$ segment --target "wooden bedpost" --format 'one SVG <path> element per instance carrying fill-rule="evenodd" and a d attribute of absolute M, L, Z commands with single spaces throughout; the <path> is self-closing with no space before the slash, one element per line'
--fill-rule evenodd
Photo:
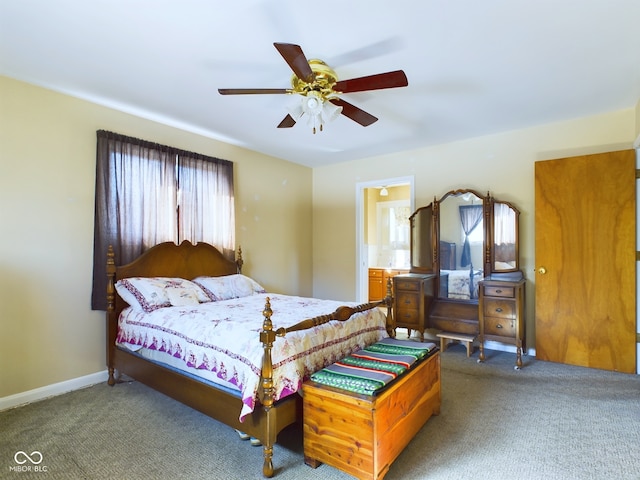
<path fill-rule="evenodd" d="M 387 308 L 387 320 L 386 324 L 387 332 L 391 338 L 395 338 L 396 332 L 396 326 L 395 319 L 393 313 L 393 298 L 392 279 L 388 277 L 387 281 L 387 285 L 386 296 L 383 300 Z"/>
<path fill-rule="evenodd" d="M 242 268 L 244 261 L 243 263 L 242 251 L 241 246 L 238 246 L 238 250 L 236 260 L 237 269 L 237 273 L 242 273 Z"/>
<path fill-rule="evenodd" d="M 263 345 L 264 354 L 262 368 L 262 396 L 261 400 L 266 417 L 266 426 L 265 437 L 263 440 L 263 453 L 264 457 L 263 470 L 264 477 L 272 477 L 274 473 L 272 458 L 273 458 L 273 448 L 275 441 L 275 418 L 272 418 L 272 408 L 274 401 L 273 374 L 273 367 L 271 354 L 272 348 L 276 335 L 271 321 L 272 311 L 269 298 L 267 296 L 263 313 L 264 316 L 263 329 L 260 333 L 260 340 Z"/>
<path fill-rule="evenodd" d="M 111 387 L 116 383 L 114 373 L 113 358 L 115 346 L 115 341 L 117 322 L 112 318 L 115 314 L 115 281 L 116 269 L 114 257 L 115 257 L 112 245 L 108 246 L 106 269 L 107 275 L 107 287 L 106 291 L 107 299 L 107 310 L 106 314 L 107 328 L 107 344 L 106 348 L 108 372 L 108 383 Z"/>

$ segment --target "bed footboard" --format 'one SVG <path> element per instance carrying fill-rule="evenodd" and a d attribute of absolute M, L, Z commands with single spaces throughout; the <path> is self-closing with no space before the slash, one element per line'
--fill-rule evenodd
<path fill-rule="evenodd" d="M 263 345 L 264 353 L 263 357 L 260 399 L 266 418 L 265 424 L 267 429 L 262 440 L 264 460 L 263 467 L 263 476 L 272 477 L 274 473 L 273 460 L 273 449 L 279 430 L 273 428 L 276 419 L 271 417 L 276 413 L 272 411 L 274 404 L 273 368 L 271 352 L 276 337 L 283 337 L 290 332 L 304 330 L 318 326 L 333 320 L 346 321 L 356 313 L 379 307 L 387 307 L 387 332 L 394 331 L 391 324 L 392 313 L 391 282 L 389 281 L 387 287 L 387 297 L 379 302 L 374 302 L 353 306 L 342 306 L 336 309 L 333 313 L 304 320 L 288 328 L 279 328 L 274 330 L 271 318 L 272 314 L 270 299 L 267 297 L 265 302 L 263 328 L 260 334 L 260 340 Z"/>

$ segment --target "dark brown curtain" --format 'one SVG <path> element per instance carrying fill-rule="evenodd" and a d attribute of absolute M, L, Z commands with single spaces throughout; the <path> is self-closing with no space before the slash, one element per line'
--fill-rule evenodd
<path fill-rule="evenodd" d="M 162 242 L 172 241 L 178 244 L 185 239 L 194 243 L 202 241 L 215 245 L 229 257 L 233 258 L 235 240 L 233 174 L 233 162 L 202 155 L 106 131 L 100 130 L 97 134 L 93 283 L 91 303 L 94 310 L 106 310 L 106 253 L 109 245 L 113 246 L 117 264 L 125 264 L 133 260 L 150 247 Z"/>

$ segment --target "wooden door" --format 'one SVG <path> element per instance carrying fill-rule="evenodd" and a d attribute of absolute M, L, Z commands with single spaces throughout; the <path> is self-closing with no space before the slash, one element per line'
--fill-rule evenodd
<path fill-rule="evenodd" d="M 635 209 L 635 151 L 630 150 L 536 162 L 535 167 L 535 235 L 536 281 L 535 301 L 536 355 L 542 360 L 630 373 L 636 370 L 636 350 Z"/>

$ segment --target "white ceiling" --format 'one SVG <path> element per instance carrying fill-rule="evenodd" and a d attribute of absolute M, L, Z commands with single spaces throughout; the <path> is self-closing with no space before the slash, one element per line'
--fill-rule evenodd
<path fill-rule="evenodd" d="M 0 70 L 1 74 L 301 164 L 313 167 L 633 107 L 640 98 L 640 0 L 326 0 L 319 2 L 284 0 L 240 0 L 220 2 L 207 0 L 0 0 Z M 342 115 L 315 136 L 303 120 L 290 129 L 276 129 L 293 99 L 285 95 L 220 96 L 217 88 L 290 88 L 291 70 L 274 47 L 274 41 L 299 44 L 308 58 L 324 59 L 344 80 L 403 68 L 409 80 L 409 87 L 348 94 L 342 98 L 380 119 L 366 129 Z"/>

